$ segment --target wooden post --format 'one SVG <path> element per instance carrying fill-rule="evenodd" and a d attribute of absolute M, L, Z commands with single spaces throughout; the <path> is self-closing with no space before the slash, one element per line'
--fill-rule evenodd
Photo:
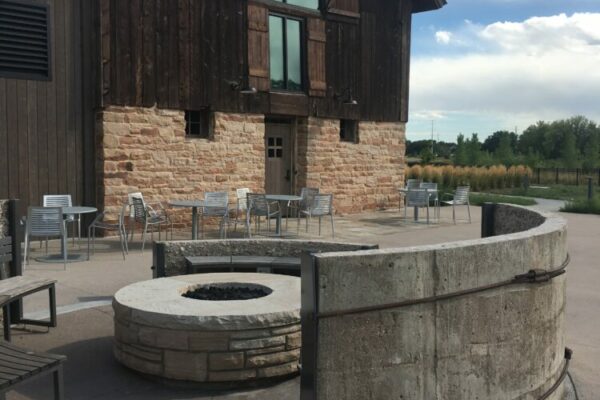
<path fill-rule="evenodd" d="M 9 233 L 12 239 L 11 245 L 12 247 L 12 261 L 9 267 L 9 277 L 13 277 L 22 275 L 21 235 L 20 223 L 18 214 L 19 204 L 19 199 L 10 199 L 8 205 L 8 211 Z M 22 300 L 18 300 L 11 303 L 9 307 L 11 312 L 9 312 L 11 323 L 17 323 L 22 319 L 23 313 L 23 305 Z"/>
<path fill-rule="evenodd" d="M 580 172 L 579 168 L 576 168 L 576 186 L 579 186 L 579 170 Z"/>
<path fill-rule="evenodd" d="M 556 168 L 555 175 L 555 184 L 558 184 L 559 182 L 559 168 Z"/>
<path fill-rule="evenodd" d="M 540 185 L 541 183 L 541 168 L 537 168 L 537 184 Z"/>
<path fill-rule="evenodd" d="M 164 277 L 166 276 L 165 265 L 165 243 L 155 242 L 153 245 L 153 263 L 152 267 L 153 279 Z"/>
<path fill-rule="evenodd" d="M 588 200 L 592 200 L 593 196 L 593 188 L 592 177 L 588 177 L 588 195 L 587 193 Z"/>

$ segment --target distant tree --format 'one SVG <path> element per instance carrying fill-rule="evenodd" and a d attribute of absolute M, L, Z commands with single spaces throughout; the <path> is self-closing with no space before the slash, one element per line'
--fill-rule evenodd
<path fill-rule="evenodd" d="M 478 137 L 478 133 L 473 133 L 470 139 L 466 140 L 466 151 L 467 165 L 475 166 L 480 165 L 481 161 L 481 144 Z"/>
<path fill-rule="evenodd" d="M 514 164 L 514 150 L 512 138 L 509 132 L 506 132 L 500 136 L 498 146 L 495 151 L 494 158 L 500 163 L 508 166 Z"/>
<path fill-rule="evenodd" d="M 587 169 L 592 169 L 600 167 L 600 134 L 593 132 L 589 137 L 585 148 L 584 153 L 583 167 Z"/>
<path fill-rule="evenodd" d="M 467 150 L 465 141 L 464 136 L 463 134 L 459 134 L 457 138 L 457 143 L 456 148 L 454 154 L 454 160 L 453 160 L 455 165 L 467 165 L 468 160 L 467 159 Z"/>
<path fill-rule="evenodd" d="M 500 145 L 501 140 L 507 140 L 511 149 L 511 152 L 515 153 L 517 149 L 518 136 L 516 133 L 507 131 L 497 131 L 485 139 L 481 147 L 483 151 L 486 151 L 490 153 L 495 153 Z"/>
<path fill-rule="evenodd" d="M 570 131 L 565 131 L 563 137 L 561 151 L 561 159 L 564 167 L 570 168 L 574 168 L 578 167 L 579 163 L 579 154 L 578 150 L 576 146 L 576 138 L 574 133 Z"/>
<path fill-rule="evenodd" d="M 433 161 L 435 157 L 431 150 L 431 148 L 426 147 L 421 151 L 420 156 L 422 165 L 423 164 L 429 164 Z"/>

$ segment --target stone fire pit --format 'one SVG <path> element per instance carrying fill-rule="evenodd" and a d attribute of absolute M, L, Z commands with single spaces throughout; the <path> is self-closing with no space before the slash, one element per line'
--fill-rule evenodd
<path fill-rule="evenodd" d="M 115 314 L 115 335 L 114 354 L 121 363 L 134 370 L 162 378 L 209 383 L 251 383 L 264 379 L 297 374 L 301 343 L 300 330 L 300 278 L 280 275 L 245 273 L 214 273 L 171 277 L 135 283 L 120 290 L 116 293 L 113 303 Z M 212 285 L 221 288 L 229 286 L 259 288 L 268 294 L 262 297 L 248 300 L 199 300 L 182 296 L 187 292 L 202 287 L 207 288 Z"/>

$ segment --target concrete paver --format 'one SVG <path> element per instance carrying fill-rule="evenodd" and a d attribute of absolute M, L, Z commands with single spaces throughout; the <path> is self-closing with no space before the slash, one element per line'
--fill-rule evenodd
<path fill-rule="evenodd" d="M 63 311 L 72 311 L 60 315 L 58 319 L 59 326 L 46 333 L 44 329 L 33 328 L 29 331 L 15 330 L 14 341 L 16 345 L 67 355 L 69 359 L 65 371 L 66 399 L 211 399 L 234 400 L 241 399 L 290 400 L 299 398 L 299 378 L 260 389 L 221 393 L 203 391 L 197 388 L 173 388 L 142 377 L 119 365 L 112 356 L 112 337 L 113 333 L 112 308 L 106 305 L 118 289 L 131 283 L 151 278 L 151 250 L 141 254 L 136 243 L 125 261 L 121 257 L 118 242 L 113 239 L 105 239 L 97 243 L 97 252 L 91 261 L 67 265 L 67 272 L 62 271 L 62 265 L 32 263 L 25 274 L 58 279 L 57 300 Z M 600 321 L 597 317 L 600 306 L 600 268 L 595 251 L 600 233 L 600 216 L 562 214 L 569 222 L 568 239 L 572 261 L 569 267 L 567 293 L 567 343 L 575 352 L 571 370 L 581 399 L 592 400 L 600 398 L 600 382 L 597 367 L 600 363 Z M 413 223 L 402 219 L 397 211 L 377 212 L 336 218 L 336 240 L 365 243 L 378 243 L 382 247 L 398 247 L 438 243 L 480 237 L 480 210 L 476 207 L 472 207 L 473 223 L 452 223 L 450 209 L 442 209 L 442 220 L 440 224 Z M 8 395 L 8 400 L 48 399 L 51 388 L 51 381 L 45 378 L 23 386 Z M 25 304 L 26 312 L 39 312 L 47 307 L 47 297 L 43 296 L 31 296 Z M 303 224 L 300 230 L 302 237 L 316 238 L 316 224 L 312 224 L 309 235 L 304 234 Z M 331 234 L 325 222 L 322 239 L 331 239 Z M 290 222 L 290 229 L 295 232 L 295 222 Z M 87 305 L 92 307 L 73 311 Z M 190 234 L 182 232 L 180 238 Z"/>

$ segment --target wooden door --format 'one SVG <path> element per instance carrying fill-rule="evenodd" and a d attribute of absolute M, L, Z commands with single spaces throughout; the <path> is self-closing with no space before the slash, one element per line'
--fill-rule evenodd
<path fill-rule="evenodd" d="M 266 165 L 265 192 L 269 194 L 290 194 L 292 187 L 292 154 L 291 141 L 292 123 L 266 123 L 265 146 L 265 159 Z"/>

